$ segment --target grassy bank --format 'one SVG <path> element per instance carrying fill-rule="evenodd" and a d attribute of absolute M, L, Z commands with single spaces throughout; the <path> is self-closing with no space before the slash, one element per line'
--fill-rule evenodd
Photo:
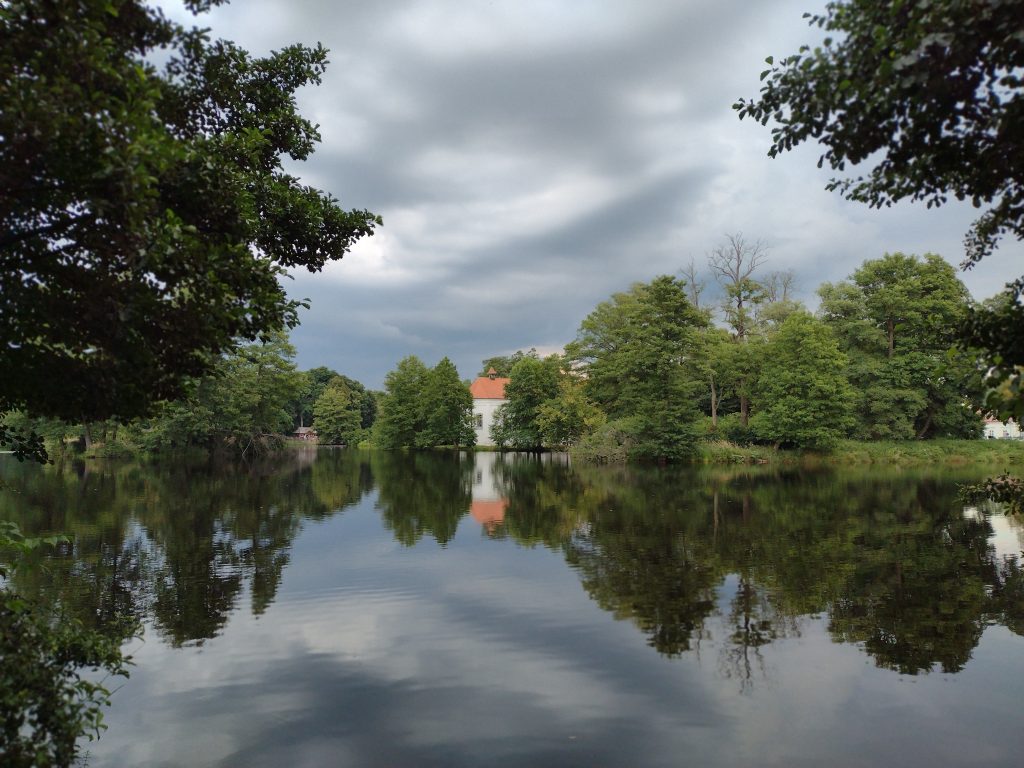
<path fill-rule="evenodd" d="M 808 462 L 847 465 L 879 464 L 905 466 L 926 465 L 932 464 L 958 466 L 974 464 L 991 466 L 995 468 L 1012 468 L 1024 465 L 1024 441 L 996 440 L 945 440 L 881 442 L 842 441 L 835 450 L 827 454 L 807 451 L 777 450 L 764 446 L 741 446 L 723 441 L 700 444 L 695 460 L 699 463 L 778 463 L 791 464 Z"/>
<path fill-rule="evenodd" d="M 843 442 L 828 460 L 841 463 L 885 463 L 901 465 L 933 463 L 951 465 L 977 464 L 996 465 L 1024 465 L 1024 441 L 998 440 L 964 440 L 945 439 L 941 440 L 870 443 L 849 441 Z"/>

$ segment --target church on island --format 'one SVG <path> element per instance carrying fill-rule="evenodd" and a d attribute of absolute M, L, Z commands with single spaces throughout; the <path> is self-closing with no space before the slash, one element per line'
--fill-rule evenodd
<path fill-rule="evenodd" d="M 495 369 L 491 367 L 487 372 L 486 376 L 479 377 L 471 383 L 470 389 L 473 399 L 473 416 L 476 435 L 476 444 L 482 446 L 491 446 L 496 445 L 490 432 L 494 413 L 505 401 L 505 387 L 511 379 L 502 377 L 498 377 Z"/>

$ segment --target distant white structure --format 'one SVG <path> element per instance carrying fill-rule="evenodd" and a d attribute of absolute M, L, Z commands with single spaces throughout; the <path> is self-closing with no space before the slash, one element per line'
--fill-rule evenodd
<path fill-rule="evenodd" d="M 508 499 L 501 494 L 497 477 L 494 468 L 497 461 L 502 458 L 500 454 L 482 452 L 471 455 L 474 462 L 474 481 L 472 487 L 472 498 L 470 510 L 470 516 L 490 534 L 502 526 L 508 506 Z"/>
<path fill-rule="evenodd" d="M 495 446 L 491 433 L 491 425 L 495 411 L 506 401 L 505 394 L 505 387 L 511 379 L 497 376 L 497 372 L 492 366 L 488 371 L 486 376 L 480 377 L 473 381 L 470 387 L 470 391 L 473 397 L 473 414 L 477 445 L 486 446 Z"/>
<path fill-rule="evenodd" d="M 984 430 L 983 435 L 984 439 L 1021 439 L 1022 435 L 1020 427 L 1015 421 L 1011 419 L 1006 422 L 1002 422 L 992 418 L 986 418 L 984 422 Z"/>

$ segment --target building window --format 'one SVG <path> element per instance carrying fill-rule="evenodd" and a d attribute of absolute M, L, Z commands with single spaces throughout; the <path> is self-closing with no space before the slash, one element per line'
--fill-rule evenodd
<path fill-rule="evenodd" d="M 475 424 L 478 429 L 483 427 L 483 418 L 482 414 L 475 414 Z"/>

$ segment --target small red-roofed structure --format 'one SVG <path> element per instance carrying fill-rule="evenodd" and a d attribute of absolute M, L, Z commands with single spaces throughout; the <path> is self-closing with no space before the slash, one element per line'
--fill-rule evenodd
<path fill-rule="evenodd" d="M 491 436 L 490 429 L 494 413 L 506 400 L 505 395 L 505 388 L 511 379 L 504 377 L 498 377 L 495 369 L 491 367 L 488 371 L 486 376 L 478 377 L 470 386 L 473 402 L 474 425 L 476 433 L 476 445 L 490 446 L 495 444 Z"/>

